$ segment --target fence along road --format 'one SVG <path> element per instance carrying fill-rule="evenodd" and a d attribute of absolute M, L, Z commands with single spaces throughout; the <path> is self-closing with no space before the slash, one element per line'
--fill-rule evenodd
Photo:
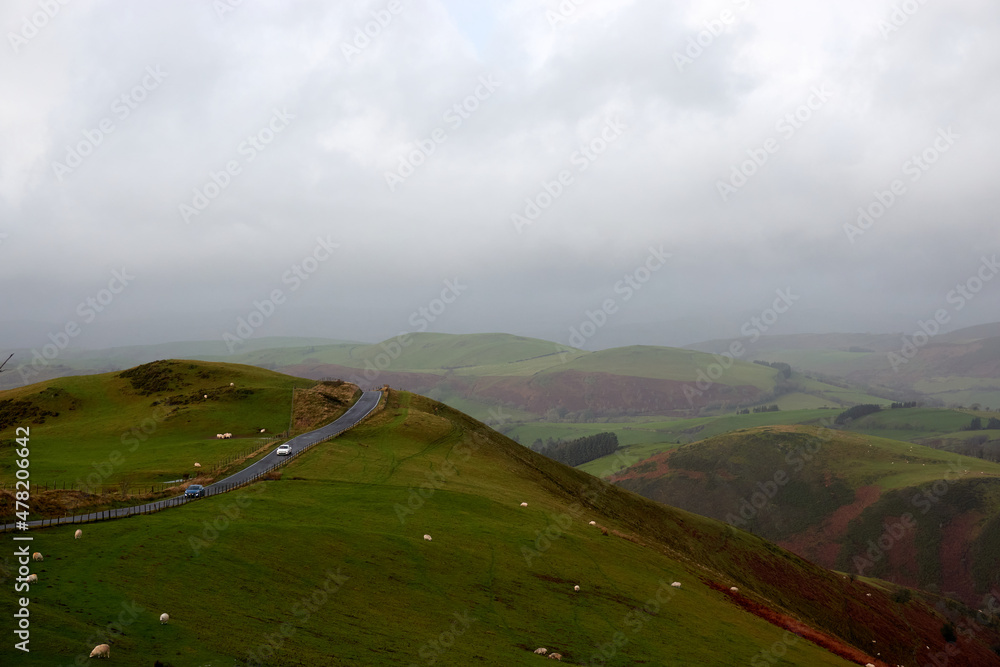
<path fill-rule="evenodd" d="M 246 485 L 260 478 L 307 449 L 332 438 L 357 425 L 376 408 L 382 396 L 382 392 L 377 390 L 365 390 L 357 402 L 349 408 L 347 412 L 333 422 L 313 431 L 297 436 L 285 442 L 292 450 L 289 455 L 279 456 L 273 450 L 259 460 L 241 471 L 205 487 L 205 495 L 209 496 L 227 492 Z M 66 517 L 5 524 L 0 528 L 0 532 L 63 524 L 86 523 L 149 513 L 191 502 L 197 499 L 188 499 L 182 495 L 146 504 Z"/>

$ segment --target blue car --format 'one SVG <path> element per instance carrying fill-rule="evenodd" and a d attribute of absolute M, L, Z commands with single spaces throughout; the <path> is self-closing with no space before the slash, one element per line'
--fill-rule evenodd
<path fill-rule="evenodd" d="M 185 497 L 189 497 L 198 498 L 205 496 L 205 487 L 201 485 L 197 484 L 193 484 L 188 486 L 184 493 Z"/>

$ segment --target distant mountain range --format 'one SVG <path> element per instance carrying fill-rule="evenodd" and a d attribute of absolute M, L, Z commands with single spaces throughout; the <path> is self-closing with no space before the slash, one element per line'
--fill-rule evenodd
<path fill-rule="evenodd" d="M 865 402 L 917 399 L 931 404 L 1000 407 L 1000 322 L 929 337 L 876 334 L 803 334 L 709 341 L 683 348 L 632 346 L 589 352 L 549 341 L 505 334 L 411 334 L 372 344 L 316 338 L 250 338 L 232 354 L 224 341 L 195 341 L 94 350 L 18 350 L 0 378 L 0 389 L 58 376 L 118 370 L 157 359 L 180 358 L 245 363 L 310 378 L 343 378 L 365 385 L 387 384 L 424 393 L 481 417 L 501 406 L 532 419 L 555 411 L 584 419 L 635 416 L 681 416 L 775 402 L 782 408 L 839 407 Z M 793 374 L 789 377 L 753 361 L 790 364 Z"/>

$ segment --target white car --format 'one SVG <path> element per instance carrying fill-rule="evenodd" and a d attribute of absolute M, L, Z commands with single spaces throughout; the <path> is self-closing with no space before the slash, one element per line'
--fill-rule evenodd
<path fill-rule="evenodd" d="M 291 446 L 288 444 L 283 444 L 276 449 L 276 454 L 280 456 L 285 455 L 289 455 L 291 452 Z"/>

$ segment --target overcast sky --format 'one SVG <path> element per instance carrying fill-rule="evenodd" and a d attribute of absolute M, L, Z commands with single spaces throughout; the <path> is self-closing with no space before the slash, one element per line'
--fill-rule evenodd
<path fill-rule="evenodd" d="M 1000 319 L 1000 282 L 988 260 L 1000 250 L 997 177 L 1000 142 L 1000 6 L 993 0 L 908 3 L 893 14 L 898 0 L 657 2 L 598 0 L 453 0 L 291 3 L 196 0 L 113 2 L 9 0 L 0 7 L 0 271 L 4 346 L 40 346 L 70 325 L 73 346 L 94 347 L 243 335 L 255 336 L 296 335 L 379 341 L 405 330 L 518 333 L 569 342 L 591 313 L 585 348 L 640 343 L 680 344 L 732 336 L 786 295 L 768 332 L 907 332 L 944 309 L 947 329 Z"/>

